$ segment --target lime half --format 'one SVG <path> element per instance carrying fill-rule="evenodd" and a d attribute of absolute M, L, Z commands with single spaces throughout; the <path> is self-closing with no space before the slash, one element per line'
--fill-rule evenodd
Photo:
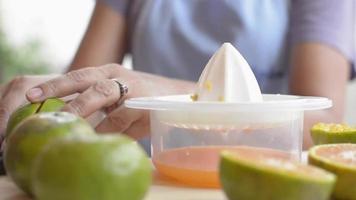
<path fill-rule="evenodd" d="M 331 124 L 319 123 L 315 125 L 314 125 L 311 130 L 311 135 L 314 143 L 318 145 L 319 144 L 343 143 L 356 143 L 356 128 L 348 126 L 349 125 L 343 124 Z"/>
<path fill-rule="evenodd" d="M 356 200 L 356 190 L 353 188 L 356 184 L 356 144 L 330 144 L 326 145 L 321 145 L 313 147 L 309 152 L 309 163 L 316 166 L 323 168 L 337 175 L 337 180 L 333 194 L 334 197 L 338 199 L 345 199 Z"/>
<path fill-rule="evenodd" d="M 251 151 L 249 152 L 239 153 L 223 152 L 221 157 L 220 170 L 220 179 L 224 190 L 230 200 L 264 200 L 268 199 L 279 200 L 327 200 L 331 194 L 333 186 L 335 182 L 335 176 L 331 173 L 315 167 L 301 164 L 272 154 L 265 154 Z"/>

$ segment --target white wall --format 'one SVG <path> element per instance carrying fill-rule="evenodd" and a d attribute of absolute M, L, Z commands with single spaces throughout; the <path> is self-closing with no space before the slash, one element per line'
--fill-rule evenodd
<path fill-rule="evenodd" d="M 94 5 L 94 0 L 0 0 L 1 3 L 0 8 L 1 8 L 0 13 L 5 31 L 13 44 L 20 45 L 27 41 L 29 38 L 40 39 L 43 43 L 44 55 L 56 68 L 56 70 L 60 70 L 67 66 L 74 54 L 87 25 L 89 19 Z"/>
<path fill-rule="evenodd" d="M 44 46 L 45 52 L 42 53 L 51 61 L 58 71 L 67 66 L 75 52 L 78 45 L 83 34 L 94 5 L 94 0 L 0 0 L 2 4 L 0 12 L 6 33 L 14 44 L 19 45 L 24 42 L 29 38 L 39 38 L 44 41 Z M 348 88 L 348 93 L 346 115 L 345 121 L 356 125 L 356 80 Z M 130 66 L 130 59 L 127 59 L 128 63 Z"/>

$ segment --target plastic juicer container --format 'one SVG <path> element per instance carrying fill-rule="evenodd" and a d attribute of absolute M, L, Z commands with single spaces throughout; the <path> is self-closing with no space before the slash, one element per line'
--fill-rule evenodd
<path fill-rule="evenodd" d="M 135 109 L 145 109 L 150 111 L 151 140 L 152 160 L 159 173 L 185 185 L 201 187 L 219 187 L 218 173 L 219 155 L 222 150 L 235 151 L 258 151 L 271 153 L 291 159 L 299 160 L 301 157 L 303 137 L 303 125 L 304 111 L 325 109 L 332 106 L 332 102 L 328 98 L 284 95 L 263 95 L 264 101 L 255 103 L 194 102 L 190 99 L 190 95 L 177 95 L 175 96 L 151 97 L 129 99 L 124 103 L 127 107 Z"/>

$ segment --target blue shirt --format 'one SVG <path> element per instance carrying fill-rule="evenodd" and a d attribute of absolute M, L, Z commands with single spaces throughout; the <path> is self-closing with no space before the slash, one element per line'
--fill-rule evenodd
<path fill-rule="evenodd" d="M 355 1 L 349 0 L 102 0 L 122 15 L 126 16 L 129 28 L 129 50 L 133 58 L 133 68 L 137 70 L 175 78 L 197 81 L 202 70 L 213 53 L 225 42 L 230 42 L 237 48 L 250 64 L 255 74 L 263 93 L 287 93 L 289 62 L 289 52 L 292 46 L 301 42 L 320 42 L 340 52 L 352 62 L 355 57 L 355 43 L 353 37 L 356 33 L 355 24 L 356 13 L 355 9 L 356 5 Z"/>
<path fill-rule="evenodd" d="M 294 45 L 304 42 L 316 42 L 324 44 L 340 52 L 352 63 L 355 57 L 355 42 L 353 38 L 356 34 L 355 22 L 356 14 L 356 1 L 352 0 L 97 0 L 104 2 L 126 18 L 129 29 L 129 52 L 133 57 L 133 69 L 174 78 L 197 81 L 205 65 L 214 52 L 225 42 L 230 42 L 237 48 L 250 64 L 255 74 L 263 93 L 288 93 L 289 52 Z M 151 145 L 148 138 L 140 141 L 148 153 Z"/>

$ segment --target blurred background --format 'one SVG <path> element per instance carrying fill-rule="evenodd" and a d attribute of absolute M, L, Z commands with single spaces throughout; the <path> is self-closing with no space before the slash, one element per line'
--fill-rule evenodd
<path fill-rule="evenodd" d="M 0 0 L 0 84 L 19 74 L 32 74 L 55 73 L 62 72 L 69 64 L 75 52 L 89 20 L 92 11 L 94 6 L 94 0 L 63 0 L 59 1 L 37 0 L 26 1 L 24 0 Z M 356 126 L 356 81 L 349 83 L 348 90 L 347 105 L 345 121 Z M 130 59 L 129 57 L 125 59 L 124 65 L 130 67 Z"/>
<path fill-rule="evenodd" d="M 5 81 L 11 78 L 14 74 L 21 73 L 36 73 L 59 72 L 65 68 L 71 60 L 74 54 L 87 25 L 94 5 L 94 0 L 63 0 L 59 1 L 37 0 L 26 1 L 24 0 L 0 0 L 0 61 L 2 71 L 1 81 Z"/>

